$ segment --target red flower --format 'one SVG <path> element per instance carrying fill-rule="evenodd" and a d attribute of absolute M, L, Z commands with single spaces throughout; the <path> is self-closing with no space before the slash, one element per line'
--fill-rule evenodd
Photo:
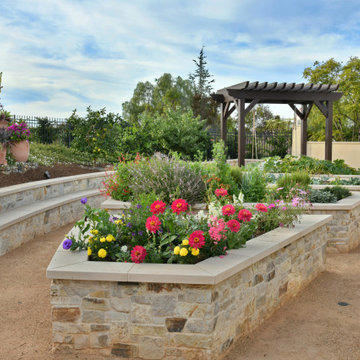
<path fill-rule="evenodd" d="M 252 213 L 249 210 L 245 209 L 241 209 L 238 214 L 238 216 L 239 220 L 248 222 L 250 221 L 252 217 Z"/>
<path fill-rule="evenodd" d="M 147 218 L 146 223 L 146 229 L 154 233 L 159 230 L 161 223 L 161 222 L 157 216 L 153 215 L 153 216 Z"/>
<path fill-rule="evenodd" d="M 229 204 L 222 207 L 222 213 L 224 216 L 229 215 L 233 215 L 235 212 L 235 207 L 233 205 Z"/>
<path fill-rule="evenodd" d="M 231 232 L 238 232 L 239 230 L 241 225 L 240 224 L 237 220 L 230 220 L 226 223 Z"/>
<path fill-rule="evenodd" d="M 228 191 L 225 189 L 223 188 L 219 188 L 221 189 L 216 189 L 215 191 L 215 195 L 219 197 L 219 196 L 223 196 L 223 197 L 227 195 L 228 195 Z"/>
<path fill-rule="evenodd" d="M 200 230 L 195 230 L 189 237 L 189 246 L 196 249 L 200 249 L 204 244 L 205 246 L 205 241 L 204 232 Z"/>
<path fill-rule="evenodd" d="M 171 207 L 173 211 L 173 213 L 177 213 L 178 215 L 182 212 L 185 212 L 187 210 L 188 206 L 187 202 L 183 199 L 177 199 L 172 203 Z"/>
<path fill-rule="evenodd" d="M 268 209 L 264 204 L 260 203 L 259 203 L 255 205 L 255 207 L 258 211 L 263 212 L 267 212 L 268 210 Z"/>
<path fill-rule="evenodd" d="M 158 200 L 154 202 L 153 202 L 150 207 L 150 211 L 154 214 L 164 213 L 164 212 L 166 208 L 166 204 L 163 202 L 159 200 Z"/>
<path fill-rule="evenodd" d="M 131 258 L 134 263 L 141 263 L 145 260 L 146 254 L 147 256 L 146 250 L 144 247 L 138 245 L 133 248 L 131 252 Z"/>

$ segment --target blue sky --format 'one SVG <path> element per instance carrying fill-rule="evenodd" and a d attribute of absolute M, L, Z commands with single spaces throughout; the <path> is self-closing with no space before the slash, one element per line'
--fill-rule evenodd
<path fill-rule="evenodd" d="M 214 90 L 248 80 L 254 81 L 303 82 L 302 75 L 304 68 L 312 65 L 314 61 L 325 61 L 332 57 L 339 61 L 347 61 L 350 56 L 360 56 L 360 1 L 342 0 L 220 0 L 180 0 L 134 0 L 130 1 L 112 0 L 101 1 L 91 0 L 0 0 L 0 69 L 3 73 L 3 87 L 1 101 L 5 108 L 14 114 L 65 117 L 76 107 L 81 115 L 90 104 L 94 110 L 105 106 L 109 111 L 121 113 L 121 104 L 131 97 L 138 81 L 152 81 L 166 72 L 186 78 L 194 69 L 193 59 L 197 57 L 200 49 L 204 44 L 210 73 L 214 75 Z M 284 105 L 272 108 L 274 112 L 283 116 L 293 116 L 289 107 Z"/>

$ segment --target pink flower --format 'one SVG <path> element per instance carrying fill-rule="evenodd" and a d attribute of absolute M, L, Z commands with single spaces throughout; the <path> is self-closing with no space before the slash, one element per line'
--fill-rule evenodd
<path fill-rule="evenodd" d="M 181 212 L 185 212 L 187 210 L 188 206 L 187 202 L 183 199 L 177 199 L 172 203 L 171 207 L 173 211 L 173 213 L 175 213 L 179 215 Z"/>
<path fill-rule="evenodd" d="M 222 219 L 218 219 L 217 217 L 211 216 L 211 221 L 208 225 L 210 229 L 209 230 L 209 234 L 212 239 L 213 239 L 215 244 L 222 239 L 226 237 L 225 232 L 228 230 L 225 228 L 226 222 Z"/>
<path fill-rule="evenodd" d="M 239 220 L 248 222 L 250 221 L 252 217 L 252 213 L 249 210 L 245 209 L 241 209 L 238 214 L 238 216 Z"/>
<path fill-rule="evenodd" d="M 299 200 L 301 200 L 297 197 L 296 197 L 292 199 L 292 205 L 293 207 L 297 207 L 299 204 Z"/>
<path fill-rule="evenodd" d="M 146 223 L 146 229 L 153 233 L 154 233 L 159 230 L 161 223 L 161 222 L 157 216 L 153 215 L 153 216 L 147 218 Z"/>
<path fill-rule="evenodd" d="M 158 200 L 154 202 L 153 202 L 150 207 L 150 211 L 154 214 L 164 213 L 164 212 L 166 208 L 166 204 L 163 202 L 159 200 Z"/>
<path fill-rule="evenodd" d="M 233 215 L 235 212 L 235 207 L 233 205 L 229 204 L 222 207 L 222 213 L 224 216 L 229 215 Z"/>
<path fill-rule="evenodd" d="M 268 207 L 269 210 L 276 207 L 276 205 L 272 203 L 272 205 L 271 203 Z"/>
<path fill-rule="evenodd" d="M 141 263 L 145 260 L 146 254 L 147 256 L 146 250 L 144 247 L 138 245 L 133 248 L 131 252 L 131 258 L 134 263 Z"/>
<path fill-rule="evenodd" d="M 264 204 L 260 203 L 259 203 L 255 205 L 255 207 L 258 211 L 263 212 L 267 212 L 268 210 L 268 209 Z"/>
<path fill-rule="evenodd" d="M 226 189 L 222 188 L 218 189 L 215 190 L 215 195 L 219 197 L 220 196 L 224 197 L 224 196 L 228 195 L 228 191 Z"/>
<path fill-rule="evenodd" d="M 189 246 L 193 248 L 199 249 L 205 245 L 205 241 L 204 232 L 200 230 L 195 230 L 189 237 Z"/>
<path fill-rule="evenodd" d="M 233 232 L 238 232 L 240 228 L 241 225 L 240 224 L 237 220 L 229 220 L 226 224 L 232 233 Z"/>

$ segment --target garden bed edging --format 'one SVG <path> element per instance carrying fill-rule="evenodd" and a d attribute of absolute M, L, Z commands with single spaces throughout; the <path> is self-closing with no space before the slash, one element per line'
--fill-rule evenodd
<path fill-rule="evenodd" d="M 217 359 L 223 355 L 237 337 L 246 335 L 272 314 L 284 301 L 294 296 L 322 270 L 325 262 L 327 237 L 327 225 L 332 217 L 328 215 L 304 215 L 301 223 L 292 228 L 279 228 L 248 241 L 245 248 L 230 251 L 224 258 L 214 257 L 193 265 L 115 263 L 107 262 L 88 262 L 86 251 L 70 252 L 59 247 L 47 269 L 47 277 L 52 279 L 51 290 L 53 337 L 55 348 L 61 351 L 86 353 L 96 355 L 143 359 L 195 359 Z"/>

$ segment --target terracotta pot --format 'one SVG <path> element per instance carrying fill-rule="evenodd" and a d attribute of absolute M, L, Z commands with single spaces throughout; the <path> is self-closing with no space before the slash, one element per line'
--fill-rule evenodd
<path fill-rule="evenodd" d="M 7 165 L 6 156 L 6 144 L 0 144 L 0 165 Z"/>
<path fill-rule="evenodd" d="M 10 144 L 10 151 L 12 155 L 17 162 L 26 162 L 29 156 L 30 149 L 30 145 L 28 140 L 24 140 L 17 143 L 14 143 Z"/>

